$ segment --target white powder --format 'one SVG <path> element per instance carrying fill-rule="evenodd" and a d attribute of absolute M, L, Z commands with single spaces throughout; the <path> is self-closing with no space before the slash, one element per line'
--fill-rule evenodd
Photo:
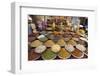
<path fill-rule="evenodd" d="M 45 51 L 46 50 L 46 46 L 42 45 L 41 45 L 39 46 L 35 49 L 36 54 L 37 53 L 41 53 Z"/>
<path fill-rule="evenodd" d="M 80 50 L 81 51 L 85 51 L 86 49 L 83 45 L 79 44 L 75 46 L 77 47 L 76 48 Z"/>
<path fill-rule="evenodd" d="M 72 46 L 74 45 L 69 44 L 67 45 L 65 45 L 65 49 L 70 52 L 72 52 L 76 49 Z"/>

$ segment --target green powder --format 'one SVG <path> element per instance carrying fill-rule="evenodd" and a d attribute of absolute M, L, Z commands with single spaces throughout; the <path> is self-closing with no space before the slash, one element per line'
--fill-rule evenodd
<path fill-rule="evenodd" d="M 56 53 L 52 52 L 51 49 L 47 49 L 42 55 L 42 58 L 45 60 L 50 60 L 55 58 L 56 57 Z"/>
<path fill-rule="evenodd" d="M 46 37 L 42 38 L 39 38 L 40 41 L 44 42 L 48 40 L 48 38 Z"/>
<path fill-rule="evenodd" d="M 46 38 L 45 35 L 41 35 L 37 37 L 40 41 L 44 42 L 48 40 L 47 36 Z"/>

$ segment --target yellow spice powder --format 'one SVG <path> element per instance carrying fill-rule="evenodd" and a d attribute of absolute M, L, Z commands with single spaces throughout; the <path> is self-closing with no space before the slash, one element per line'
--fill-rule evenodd
<path fill-rule="evenodd" d="M 59 58 L 64 59 L 66 59 L 70 57 L 72 55 L 66 50 L 64 49 L 66 48 L 61 48 L 60 52 L 58 54 Z"/>

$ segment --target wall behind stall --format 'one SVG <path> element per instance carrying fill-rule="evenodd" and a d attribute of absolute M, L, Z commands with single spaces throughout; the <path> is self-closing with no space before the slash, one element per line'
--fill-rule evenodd
<path fill-rule="evenodd" d="M 84 68 L 85 69 L 78 68 L 80 69 L 67 70 L 59 72 L 55 72 L 41 73 L 29 74 L 29 75 L 27 74 L 21 75 L 24 76 L 32 76 L 30 75 L 38 76 L 81 76 L 79 75 L 84 76 L 98 76 L 100 75 L 99 70 L 100 72 L 100 58 L 99 60 L 100 56 L 100 47 L 99 49 L 100 45 L 99 47 L 100 43 L 99 45 L 100 39 L 100 21 L 99 23 L 100 17 L 100 0 L 1 0 L 0 3 L 0 76 L 12 76 L 14 75 L 8 72 L 10 68 L 10 59 L 11 47 L 10 49 L 11 45 L 11 42 L 10 37 L 11 39 L 10 35 L 11 37 L 11 10 L 10 6 L 11 2 L 17 1 L 18 2 L 27 2 L 32 3 L 30 2 L 37 4 L 37 5 L 44 4 L 48 7 L 51 6 L 61 7 L 69 5 L 75 6 L 79 6 L 79 7 L 83 6 L 90 7 L 88 6 L 96 7 L 97 11 L 97 15 L 96 18 L 97 16 L 96 22 L 97 20 L 97 24 L 93 26 L 96 26 L 95 32 L 96 34 L 96 41 L 95 45 L 98 46 L 96 55 L 97 57 L 96 62 L 97 60 L 97 65 L 96 63 L 97 68 L 91 68 L 91 70 L 87 70 Z M 19 76 L 18 74 L 17 76 Z"/>

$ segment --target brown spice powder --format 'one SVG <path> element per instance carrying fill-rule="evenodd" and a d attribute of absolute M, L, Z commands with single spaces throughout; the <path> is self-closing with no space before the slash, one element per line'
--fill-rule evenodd
<path fill-rule="evenodd" d="M 66 50 L 64 49 L 66 48 L 61 48 L 60 52 L 58 54 L 59 58 L 64 59 L 66 59 L 70 57 L 72 55 Z"/>
<path fill-rule="evenodd" d="M 33 49 L 29 51 L 28 54 L 28 60 L 35 60 L 39 58 L 40 56 L 40 54 L 34 52 L 34 49 Z"/>
<path fill-rule="evenodd" d="M 79 51 L 81 50 L 75 49 L 76 50 L 72 52 L 72 55 L 77 58 L 81 58 L 83 54 L 83 52 Z"/>

